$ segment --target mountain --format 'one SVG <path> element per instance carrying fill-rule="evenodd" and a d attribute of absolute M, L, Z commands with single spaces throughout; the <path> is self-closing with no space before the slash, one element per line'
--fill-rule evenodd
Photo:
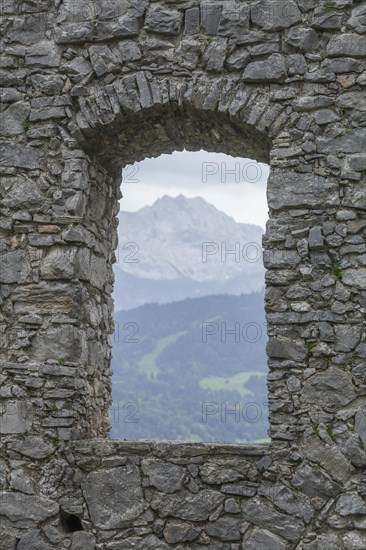
<path fill-rule="evenodd" d="M 237 295 L 262 290 L 264 281 L 264 271 L 261 254 L 261 245 L 263 230 L 260 226 L 239 223 L 199 197 L 189 199 L 181 195 L 175 198 L 167 196 L 160 198 L 151 206 L 147 206 L 135 212 L 119 212 L 119 243 L 115 273 L 115 310 L 129 309 L 148 302 L 166 303 L 186 298 L 225 293 Z M 229 254 L 234 250 L 236 254 Z"/>
<path fill-rule="evenodd" d="M 264 293 L 260 292 L 235 296 L 223 295 L 209 296 L 165 304 L 147 304 L 131 310 L 115 312 L 116 329 L 114 340 L 112 367 L 113 371 L 113 405 L 111 411 L 112 437 L 123 439 L 177 439 L 189 441 L 205 441 L 240 442 L 261 440 L 267 438 L 268 420 L 267 389 L 266 385 L 267 365 L 265 346 L 267 340 L 264 313 Z"/>

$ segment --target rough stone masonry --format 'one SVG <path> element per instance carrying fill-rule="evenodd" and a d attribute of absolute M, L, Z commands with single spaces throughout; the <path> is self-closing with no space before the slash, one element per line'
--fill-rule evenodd
<path fill-rule="evenodd" d="M 184 550 L 364 550 L 366 546 L 366 341 L 365 337 L 366 237 L 366 107 L 365 102 L 366 2 L 347 0 L 201 0 L 1 0 L 1 131 L 0 152 L 1 180 L 1 353 L 0 550 Z M 271 163 L 268 193 L 270 216 L 264 240 L 268 337 L 270 444 L 253 446 L 112 441 L 108 437 L 108 410 L 111 398 L 110 367 L 113 304 L 111 298 L 121 166 L 182 148 L 221 152 Z"/>

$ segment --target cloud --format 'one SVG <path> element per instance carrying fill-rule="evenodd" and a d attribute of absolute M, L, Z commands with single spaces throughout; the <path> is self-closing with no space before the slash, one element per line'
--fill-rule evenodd
<path fill-rule="evenodd" d="M 268 217 L 268 210 L 266 198 L 266 184 L 269 172 L 269 167 L 251 160 L 235 158 L 223 154 L 209 153 L 204 151 L 196 152 L 184 152 L 174 152 L 170 155 L 162 155 L 156 159 L 147 159 L 132 166 L 126 167 L 123 172 L 122 190 L 124 197 L 121 201 L 121 210 L 130 211 L 135 211 L 147 205 L 152 205 L 156 200 L 164 195 L 176 196 L 182 194 L 188 197 L 200 196 L 239 222 L 256 224 L 264 227 Z"/>

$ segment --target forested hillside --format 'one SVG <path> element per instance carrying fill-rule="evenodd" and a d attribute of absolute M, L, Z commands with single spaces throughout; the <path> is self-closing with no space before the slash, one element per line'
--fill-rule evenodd
<path fill-rule="evenodd" d="M 116 327 L 113 360 L 113 405 L 111 413 L 112 437 L 131 439 L 172 439 L 232 442 L 261 440 L 267 437 L 267 420 L 266 359 L 265 350 L 266 332 L 264 315 L 263 292 L 237 296 L 219 295 L 184 300 L 161 305 L 149 304 L 127 311 L 120 311 L 115 314 Z"/>

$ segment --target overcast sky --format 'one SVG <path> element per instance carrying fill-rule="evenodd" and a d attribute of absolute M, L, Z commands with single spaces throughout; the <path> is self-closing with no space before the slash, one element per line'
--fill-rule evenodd
<path fill-rule="evenodd" d="M 199 152 L 176 152 L 171 155 L 163 155 L 156 159 L 147 159 L 132 166 L 126 167 L 123 171 L 121 210 L 135 211 L 147 205 L 152 205 L 156 200 L 164 195 L 175 197 L 182 194 L 188 197 L 201 196 L 207 201 L 234 218 L 237 222 L 250 223 L 261 225 L 264 229 L 267 218 L 266 184 L 270 168 L 264 164 L 259 164 L 252 160 L 235 158 L 222 154 L 208 153 L 204 151 Z"/>

